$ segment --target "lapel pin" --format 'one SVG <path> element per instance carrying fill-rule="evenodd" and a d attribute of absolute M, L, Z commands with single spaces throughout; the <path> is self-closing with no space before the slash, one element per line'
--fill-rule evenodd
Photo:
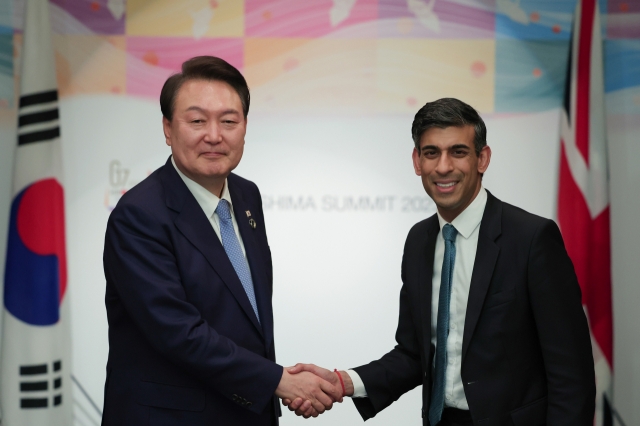
<path fill-rule="evenodd" d="M 250 219 L 249 222 L 250 226 L 254 229 L 255 229 L 257 225 L 256 224 L 255 220 L 254 219 Z"/>
<path fill-rule="evenodd" d="M 248 209 L 246 212 L 245 210 L 246 215 L 248 216 L 246 217 L 251 217 L 251 213 Z"/>

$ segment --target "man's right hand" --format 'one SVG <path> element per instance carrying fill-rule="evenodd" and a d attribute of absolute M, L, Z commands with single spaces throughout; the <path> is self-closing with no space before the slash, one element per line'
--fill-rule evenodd
<path fill-rule="evenodd" d="M 343 388 L 337 373 L 317 366 L 313 364 L 304 364 L 300 363 L 291 368 L 286 369 L 289 373 L 297 375 L 306 372 L 312 373 L 330 383 L 339 389 L 341 397 Z M 315 417 L 319 414 L 313 412 L 314 407 L 307 401 L 301 398 L 291 399 L 283 399 L 283 405 L 287 406 L 290 411 L 294 411 L 297 415 L 307 418 L 311 416 Z M 343 380 L 344 386 L 344 396 L 349 396 L 354 394 L 353 384 L 349 375 L 344 370 L 339 373 Z M 342 398 L 339 399 L 340 403 Z"/>
<path fill-rule="evenodd" d="M 336 387 L 336 385 L 311 372 L 306 371 L 302 371 L 296 374 L 292 374 L 285 368 L 280 382 L 275 392 L 276 396 L 284 400 L 293 401 L 300 401 L 298 405 L 303 416 L 308 417 L 316 417 L 323 412 L 332 408 L 334 402 L 342 402 L 342 388 L 339 382 Z"/>

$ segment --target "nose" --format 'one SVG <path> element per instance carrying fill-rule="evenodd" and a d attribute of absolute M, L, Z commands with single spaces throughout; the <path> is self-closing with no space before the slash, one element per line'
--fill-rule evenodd
<path fill-rule="evenodd" d="M 222 134 L 220 126 L 218 122 L 212 120 L 207 127 L 204 140 L 207 142 L 214 143 L 221 142 L 222 138 Z"/>
<path fill-rule="evenodd" d="M 453 167 L 452 160 L 447 151 L 443 151 L 439 157 L 436 166 L 436 172 L 441 175 L 445 175 L 452 171 Z"/>

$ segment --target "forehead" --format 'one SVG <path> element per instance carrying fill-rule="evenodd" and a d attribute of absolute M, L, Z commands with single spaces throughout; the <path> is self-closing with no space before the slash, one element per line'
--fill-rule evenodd
<path fill-rule="evenodd" d="M 434 127 L 427 129 L 422 135 L 420 141 L 420 147 L 431 146 L 435 146 L 443 149 L 455 145 L 465 145 L 472 149 L 474 148 L 475 130 L 473 126 L 469 125 L 463 126 L 452 126 L 444 128 Z"/>
<path fill-rule="evenodd" d="M 242 104 L 239 96 L 235 90 L 228 84 L 222 81 L 193 79 L 185 81 L 181 86 L 176 94 L 175 103 L 176 110 L 185 109 L 194 106 L 204 109 L 214 108 L 235 109 L 242 112 Z"/>

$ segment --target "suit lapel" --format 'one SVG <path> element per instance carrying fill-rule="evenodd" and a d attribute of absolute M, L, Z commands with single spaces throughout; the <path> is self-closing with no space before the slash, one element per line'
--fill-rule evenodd
<path fill-rule="evenodd" d="M 202 209 L 179 176 L 169 160 L 166 164 L 161 175 L 166 192 L 166 203 L 168 207 L 179 213 L 174 222 L 179 231 L 200 251 L 236 299 L 245 313 L 262 335 L 262 328 L 259 323 L 243 287 L 219 239 Z"/>
<path fill-rule="evenodd" d="M 252 228 L 249 223 L 249 218 L 245 211 L 252 211 L 251 207 L 239 186 L 234 184 L 228 179 L 230 192 L 233 204 L 234 212 L 245 249 L 251 272 L 257 304 L 267 349 L 273 340 L 273 319 L 269 279 L 265 266 L 269 260 L 265 258 L 256 240 L 257 227 L 264 226 L 264 223 L 256 223 L 256 229 Z"/>
<path fill-rule="evenodd" d="M 462 350 L 462 363 L 464 363 L 465 355 L 479 318 L 486 295 L 490 285 L 494 269 L 500 250 L 495 241 L 501 233 L 501 223 L 502 203 L 487 190 L 487 202 L 480 227 L 476 254 L 471 281 L 465 320 Z"/>
<path fill-rule="evenodd" d="M 426 353 L 429 354 L 431 342 L 432 291 L 433 268 L 433 264 L 435 252 L 436 241 L 439 231 L 439 224 L 436 214 L 430 220 L 427 230 L 427 239 L 421 255 L 423 262 L 421 263 L 419 279 L 420 287 L 420 294 L 424 343 Z"/>

